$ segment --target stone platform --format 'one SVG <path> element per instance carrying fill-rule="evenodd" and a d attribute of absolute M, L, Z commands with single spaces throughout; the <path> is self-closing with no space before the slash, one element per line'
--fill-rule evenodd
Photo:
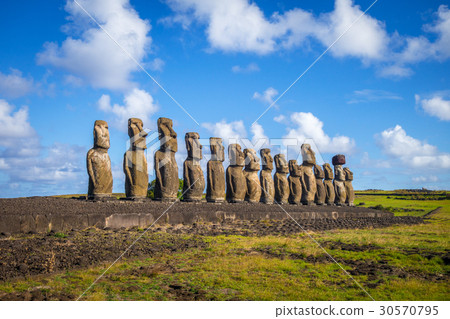
<path fill-rule="evenodd" d="M 156 222 L 156 224 L 189 224 L 203 222 L 217 223 L 233 220 L 279 220 L 290 219 L 289 215 L 296 220 L 327 219 L 391 218 L 394 214 L 362 207 L 310 206 L 282 205 L 283 209 L 277 205 L 253 204 L 246 203 L 236 204 L 223 203 L 219 204 L 202 202 L 198 203 L 186 203 L 182 202 L 170 203 L 147 200 L 142 202 L 122 200 L 117 200 L 102 202 L 95 202 L 78 199 L 70 199 L 51 197 L 31 197 L 29 198 L 0 199 L 0 233 L 45 233 L 50 231 L 63 232 L 75 229 L 81 230 L 90 227 L 117 229 L 135 227 L 145 228 Z"/>

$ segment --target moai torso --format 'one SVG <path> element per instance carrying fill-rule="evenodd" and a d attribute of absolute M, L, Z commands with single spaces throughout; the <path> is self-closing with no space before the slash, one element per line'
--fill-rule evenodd
<path fill-rule="evenodd" d="M 199 134 L 194 132 L 190 132 L 185 134 L 186 147 L 188 154 L 188 156 L 184 163 L 183 168 L 183 177 L 184 181 L 183 186 L 183 201 L 200 201 L 202 197 L 205 186 L 204 176 L 200 165 L 200 161 L 202 158 L 202 146 L 199 141 Z"/>
<path fill-rule="evenodd" d="M 158 129 L 161 146 L 159 150 L 155 152 L 154 160 L 154 164 L 156 179 L 154 195 L 156 200 L 171 201 L 176 201 L 179 186 L 178 171 L 178 167 L 175 158 L 175 154 L 177 151 L 177 136 L 172 127 L 172 120 L 165 118 L 158 118 Z"/>
<path fill-rule="evenodd" d="M 335 192 L 333 184 L 333 178 L 334 178 L 332 169 L 328 163 L 323 164 L 324 175 L 325 177 L 324 182 L 326 197 L 325 195 L 325 200 L 326 204 L 330 205 L 334 205 L 335 199 Z"/>
<path fill-rule="evenodd" d="M 289 195 L 289 183 L 287 178 L 287 174 L 289 171 L 288 164 L 283 154 L 276 154 L 275 157 L 276 172 L 274 177 L 275 197 L 275 201 L 279 204 L 284 204 L 288 203 Z"/>
<path fill-rule="evenodd" d="M 314 165 L 314 171 L 316 182 L 316 186 L 315 203 L 318 205 L 323 205 L 325 204 L 326 194 L 324 183 L 323 184 L 324 173 L 322 169 L 318 164 Z"/>
<path fill-rule="evenodd" d="M 207 164 L 207 189 L 206 198 L 208 202 L 223 202 L 225 197 L 225 174 L 223 166 L 224 156 L 224 148 L 222 143 L 222 139 L 218 138 L 212 137 L 210 138 L 211 158 Z"/>
<path fill-rule="evenodd" d="M 108 197 L 110 197 L 112 193 L 113 183 L 110 158 L 107 152 L 110 146 L 108 124 L 104 121 L 97 120 L 94 125 L 94 147 L 88 151 L 86 161 L 89 178 L 88 195 L 88 199 L 98 199 Z"/>
<path fill-rule="evenodd" d="M 302 168 L 303 173 L 302 180 L 302 200 L 301 200 L 304 205 L 313 205 L 314 203 L 317 188 L 315 176 L 313 170 L 316 161 L 315 158 L 315 154 L 311 148 L 309 144 L 302 144 L 301 149 L 303 160 Z"/>
<path fill-rule="evenodd" d="M 345 155 L 339 154 L 332 157 L 332 163 L 334 166 L 334 179 L 333 183 L 335 191 L 335 204 L 340 206 L 345 205 L 346 197 L 346 191 L 344 182 L 346 178 L 345 173 L 342 167 L 345 163 Z"/>
<path fill-rule="evenodd" d="M 147 197 L 148 181 L 147 160 L 145 154 L 147 133 L 143 129 L 143 124 L 141 120 L 136 118 L 130 118 L 128 121 L 128 134 L 130 138 L 130 149 L 124 154 L 123 169 L 125 176 L 125 192 L 127 198 L 143 198 Z"/>
<path fill-rule="evenodd" d="M 288 178 L 289 188 L 289 203 L 292 204 L 299 205 L 301 201 L 302 191 L 302 185 L 301 180 L 302 170 L 301 166 L 299 166 L 296 160 L 290 160 L 289 163 L 289 170 L 290 174 Z"/>
<path fill-rule="evenodd" d="M 245 200 L 252 203 L 259 203 L 261 196 L 261 190 L 260 181 L 258 177 L 258 172 L 260 169 L 259 159 L 256 154 L 256 152 L 252 149 L 244 149 L 245 163 L 244 175 L 246 179 L 247 189 Z"/>
<path fill-rule="evenodd" d="M 354 206 L 354 200 L 355 196 L 354 191 L 352 184 L 353 178 L 353 172 L 350 171 L 349 168 L 345 167 L 344 170 L 346 177 L 346 179 L 344 183 L 346 191 L 346 204 L 348 204 L 350 206 Z"/>
<path fill-rule="evenodd" d="M 270 153 L 270 149 L 261 149 L 260 152 L 262 163 L 262 169 L 260 173 L 260 184 L 262 188 L 261 197 L 261 202 L 268 204 L 273 204 L 275 193 L 274 181 L 272 176 L 273 166 L 273 159 Z"/>
<path fill-rule="evenodd" d="M 239 144 L 230 144 L 228 149 L 230 164 L 227 169 L 226 174 L 226 198 L 228 202 L 234 203 L 239 202 L 243 202 L 245 198 L 247 185 L 246 184 L 246 180 L 243 173 L 243 169 L 245 162 L 244 155 Z"/>

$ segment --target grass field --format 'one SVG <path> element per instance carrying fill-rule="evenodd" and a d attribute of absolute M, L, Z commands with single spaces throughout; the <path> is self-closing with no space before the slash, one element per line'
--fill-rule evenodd
<path fill-rule="evenodd" d="M 422 216 L 432 211 L 426 218 L 426 223 L 412 226 L 399 225 L 375 229 L 344 229 L 315 233 L 301 233 L 287 237 L 277 236 L 252 237 L 236 236 L 202 236 L 201 240 L 206 241 L 209 245 L 180 252 L 169 252 L 150 258 L 120 260 L 83 296 L 82 300 L 370 300 L 369 295 L 376 300 L 449 300 L 449 259 L 450 199 L 437 199 L 445 195 L 437 195 L 426 198 L 411 199 L 411 194 L 403 195 L 373 194 L 357 192 L 356 203 L 367 207 L 380 205 L 398 215 Z M 4 294 L 30 294 L 37 290 L 49 299 L 76 299 L 110 265 L 104 264 L 92 268 L 68 271 L 58 274 L 0 282 L 0 290 Z M 332 261 L 327 255 L 309 236 L 318 242 L 340 265 Z M 190 239 L 196 236 L 178 235 Z M 344 272 L 341 266 L 349 273 Z"/>

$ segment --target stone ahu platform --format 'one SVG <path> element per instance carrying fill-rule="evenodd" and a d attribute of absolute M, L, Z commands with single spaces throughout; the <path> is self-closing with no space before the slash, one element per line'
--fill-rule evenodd
<path fill-rule="evenodd" d="M 240 204 L 193 203 L 178 202 L 172 205 L 172 203 L 152 201 L 136 202 L 124 200 L 116 200 L 104 202 L 95 202 L 77 199 L 71 199 L 51 197 L 32 197 L 28 198 L 0 199 L 0 233 L 45 233 L 50 231 L 62 232 L 74 229 L 80 230 L 90 227 L 118 229 L 122 228 L 139 227 L 144 228 L 150 226 L 157 220 L 155 224 L 190 224 L 196 222 L 217 223 L 235 220 L 282 220 L 290 218 L 286 212 L 296 220 L 327 218 L 331 219 L 346 218 L 390 218 L 394 214 L 373 209 L 358 207 L 319 206 L 305 206 L 283 205 L 284 212 L 278 205 L 254 204 L 244 203 Z"/>

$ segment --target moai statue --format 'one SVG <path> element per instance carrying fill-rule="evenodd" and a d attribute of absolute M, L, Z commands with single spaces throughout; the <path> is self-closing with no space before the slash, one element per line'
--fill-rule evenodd
<path fill-rule="evenodd" d="M 239 144 L 230 144 L 228 148 L 228 153 L 230 164 L 226 171 L 226 182 L 227 186 L 226 193 L 226 200 L 231 203 L 238 203 L 244 201 L 247 189 L 246 182 L 243 172 L 243 168 L 245 164 L 245 160 L 244 155 Z"/>
<path fill-rule="evenodd" d="M 222 143 L 222 138 L 212 137 L 211 136 L 210 141 L 211 158 L 207 164 L 207 189 L 206 198 L 208 202 L 215 202 L 220 203 L 224 201 L 225 195 L 225 174 L 223 166 L 223 162 L 225 158 L 224 153 L 224 147 Z"/>
<path fill-rule="evenodd" d="M 354 200 L 355 196 L 354 191 L 352 184 L 353 178 L 353 172 L 351 172 L 349 168 L 345 167 L 344 170 L 346 178 L 344 183 L 346 192 L 346 201 L 344 202 L 350 206 L 354 206 Z"/>
<path fill-rule="evenodd" d="M 335 199 L 335 192 L 333 184 L 333 179 L 334 177 L 333 172 L 329 164 L 325 163 L 323 166 L 324 174 L 325 177 L 324 182 L 326 196 L 325 199 L 325 203 L 328 205 L 334 205 Z"/>
<path fill-rule="evenodd" d="M 303 170 L 302 183 L 303 188 L 302 191 L 302 197 L 301 202 L 305 205 L 314 205 L 315 195 L 317 190 L 316 179 L 313 170 L 313 168 L 316 163 L 315 154 L 310 145 L 308 144 L 304 144 L 301 146 L 301 150 L 303 161 L 302 168 L 303 166 L 302 172 Z"/>
<path fill-rule="evenodd" d="M 299 164 L 298 166 L 297 160 L 289 160 L 289 172 L 290 174 L 288 178 L 289 188 L 290 189 L 289 194 L 289 198 L 288 200 L 290 204 L 298 205 L 301 203 L 302 191 L 302 185 L 301 180 L 302 172 L 302 168 Z"/>
<path fill-rule="evenodd" d="M 322 169 L 319 165 L 315 164 L 314 167 L 314 173 L 316 181 L 316 186 L 315 203 L 318 205 L 324 205 L 325 203 L 326 196 L 326 192 L 323 180 L 324 178 L 324 172 Z"/>
<path fill-rule="evenodd" d="M 260 181 L 258 177 L 258 171 L 260 170 L 260 166 L 259 159 L 254 149 L 244 149 L 245 163 L 245 168 L 243 173 L 245 177 L 247 186 L 247 190 L 245 200 L 251 203 L 258 203 L 261 198 L 261 188 Z"/>
<path fill-rule="evenodd" d="M 155 152 L 154 160 L 154 164 L 156 179 L 154 195 L 156 200 L 167 201 L 176 201 L 179 186 L 178 171 L 178 167 L 175 158 L 175 154 L 178 148 L 177 141 L 177 133 L 172 129 L 173 124 L 171 119 L 165 118 L 159 118 L 157 122 L 160 144 L 160 149 Z"/>
<path fill-rule="evenodd" d="M 94 137 L 94 147 L 88 151 L 86 161 L 89 178 L 88 195 L 88 199 L 94 199 L 94 200 L 107 198 L 112 196 L 113 181 L 111 169 L 111 162 L 108 154 L 108 150 L 110 147 L 110 142 L 107 122 L 100 120 L 95 121 L 93 133 Z"/>
<path fill-rule="evenodd" d="M 341 206 L 345 205 L 347 195 L 346 194 L 345 183 L 346 175 L 342 167 L 345 163 L 345 155 L 335 155 L 332 159 L 332 163 L 334 166 L 334 181 L 333 181 L 335 192 L 335 204 Z"/>
<path fill-rule="evenodd" d="M 275 194 L 274 181 L 272 176 L 273 166 L 273 159 L 270 153 L 270 149 L 266 148 L 260 150 L 261 159 L 262 163 L 262 169 L 260 173 L 260 184 L 262 188 L 261 198 L 260 202 L 267 204 L 273 204 Z"/>
<path fill-rule="evenodd" d="M 137 199 L 146 198 L 148 186 L 148 179 L 147 162 L 145 154 L 147 133 L 143 129 L 143 121 L 137 118 L 130 118 L 128 121 L 128 134 L 130 138 L 130 148 L 124 153 L 123 170 L 125 174 L 125 189 L 126 197 L 130 199 Z"/>
<path fill-rule="evenodd" d="M 188 154 L 183 166 L 183 176 L 184 180 L 183 187 L 183 201 L 191 202 L 194 201 L 201 201 L 205 185 L 204 175 L 202 169 L 200 165 L 200 161 L 202 158 L 202 146 L 199 141 L 200 137 L 198 133 L 194 132 L 188 132 L 185 136 L 186 149 Z"/>
<path fill-rule="evenodd" d="M 289 174 L 289 169 L 288 164 L 283 154 L 276 154 L 274 160 L 275 160 L 276 172 L 274 177 L 275 195 L 275 201 L 279 204 L 284 204 L 288 203 L 289 195 L 289 183 L 287 177 L 288 172 Z"/>

